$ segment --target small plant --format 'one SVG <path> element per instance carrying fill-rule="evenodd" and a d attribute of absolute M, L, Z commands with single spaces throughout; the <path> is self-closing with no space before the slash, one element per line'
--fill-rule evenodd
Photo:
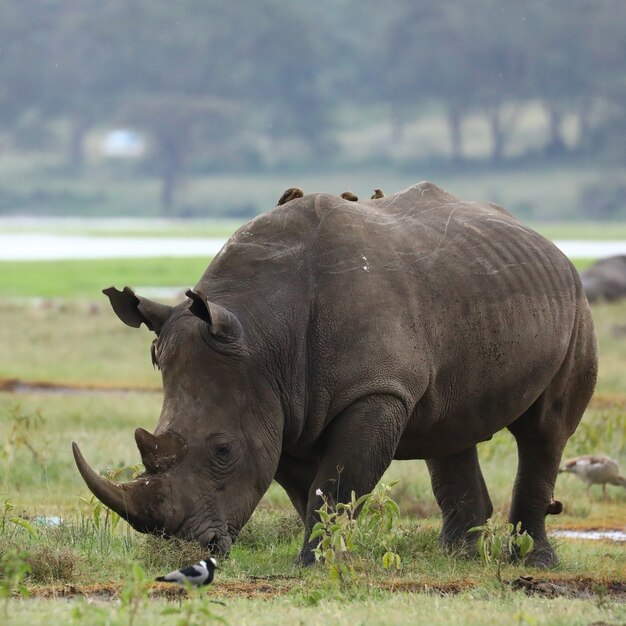
<path fill-rule="evenodd" d="M 124 583 L 120 592 L 121 606 L 122 610 L 126 610 L 129 619 L 128 624 L 132 626 L 141 607 L 146 605 L 148 597 L 148 589 L 149 583 L 145 572 L 141 566 L 136 562 L 131 565 L 129 574 Z"/>
<path fill-rule="evenodd" d="M 103 504 L 96 497 L 92 495 L 88 500 L 82 497 L 78 497 L 91 511 L 91 521 L 95 529 L 99 531 L 102 530 L 111 534 L 114 533 L 121 519 L 120 515 Z M 130 471 L 133 479 L 143 471 L 143 466 L 139 465 L 132 466 L 126 466 L 118 468 L 110 468 L 104 473 L 104 477 L 114 482 L 122 473 Z"/>
<path fill-rule="evenodd" d="M 8 522 L 27 531 L 32 537 L 36 537 L 37 533 L 36 529 L 29 521 L 18 516 L 9 516 L 10 513 L 15 507 L 7 498 L 3 503 L 2 513 L 0 517 L 0 533 L 2 534 L 6 532 Z"/>
<path fill-rule="evenodd" d="M 33 414 L 29 414 L 21 412 L 21 407 L 18 405 L 12 408 L 10 417 L 12 422 L 11 430 L 4 444 L 3 455 L 9 464 L 11 464 L 16 451 L 20 448 L 25 448 L 29 450 L 35 462 L 39 465 L 43 464 L 44 460 L 44 455 L 37 449 L 33 443 L 33 434 L 40 440 L 40 435 L 37 431 L 44 425 L 45 421 L 40 412 L 38 411 Z"/>
<path fill-rule="evenodd" d="M 15 592 L 25 597 L 29 596 L 29 591 L 23 582 L 29 573 L 30 568 L 26 561 L 28 557 L 27 553 L 11 549 L 4 553 L 0 561 L 0 572 L 2 575 L 0 582 L 0 597 L 4 599 L 4 610 L 5 624 L 8 620 L 8 602 Z"/>
<path fill-rule="evenodd" d="M 90 520 L 96 530 L 100 531 L 101 530 L 113 534 L 121 519 L 118 513 L 110 509 L 98 500 L 95 496 L 91 496 L 88 500 L 82 497 L 78 498 L 90 509 L 91 515 Z"/>
<path fill-rule="evenodd" d="M 178 607 L 168 607 L 162 611 L 161 615 L 175 615 L 179 616 L 175 626 L 203 626 L 214 622 L 218 622 L 228 626 L 228 621 L 223 617 L 215 613 L 209 605 L 210 603 L 223 604 L 221 602 L 198 597 L 197 589 L 193 588 L 191 584 L 186 583 L 185 587 L 187 594 L 187 600 Z"/>
<path fill-rule="evenodd" d="M 534 539 L 525 531 L 521 532 L 521 521 L 515 526 L 511 523 L 501 524 L 496 520 L 489 518 L 484 525 L 471 528 L 469 532 L 481 533 L 478 540 L 478 550 L 484 562 L 495 566 L 495 572 L 498 582 L 502 585 L 502 566 L 514 553 L 523 558 L 531 552 L 534 546 Z"/>
<path fill-rule="evenodd" d="M 534 626 L 537 624 L 537 620 L 531 615 L 523 611 L 519 611 L 513 616 L 519 626 L 524 626 L 525 624 L 529 626 Z"/>
<path fill-rule="evenodd" d="M 72 608 L 70 613 L 72 618 L 72 622 L 78 626 L 81 626 L 86 623 L 101 624 L 109 624 L 109 609 L 89 603 L 83 598 L 79 598 Z"/>
<path fill-rule="evenodd" d="M 383 549 L 382 564 L 385 569 L 401 569 L 401 557 L 391 549 L 392 530 L 400 515 L 398 504 L 390 498 L 389 493 L 395 483 L 388 485 L 381 484 L 374 492 L 357 497 L 353 490 L 350 502 L 333 505 L 322 492 L 317 490 L 323 501 L 322 507 L 318 510 L 320 521 L 313 526 L 309 541 L 320 538 L 318 544 L 313 550 L 317 562 L 323 560 L 328 569 L 330 578 L 344 585 L 353 580 L 355 572 L 349 556 L 357 551 L 371 555 Z"/>

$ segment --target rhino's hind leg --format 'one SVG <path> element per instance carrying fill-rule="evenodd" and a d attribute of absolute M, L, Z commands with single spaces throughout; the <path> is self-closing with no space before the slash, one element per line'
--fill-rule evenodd
<path fill-rule="evenodd" d="M 553 504 L 553 494 L 563 449 L 580 421 L 593 392 L 597 373 L 597 360 L 595 338 L 592 332 L 582 333 L 573 337 L 566 357 L 559 371 L 546 389 L 526 412 L 508 427 L 516 439 L 518 450 L 518 469 L 514 487 L 509 519 L 514 525 L 521 521 L 521 528 L 532 536 L 535 543 L 533 551 L 527 556 L 527 562 L 538 567 L 554 567 L 559 561 L 547 538 L 545 526 L 545 515 L 560 512 L 560 503 Z M 583 323 L 589 320 L 589 312 L 582 309 Z"/>
<path fill-rule="evenodd" d="M 522 531 L 526 531 L 534 538 L 534 548 L 526 560 L 532 565 L 539 567 L 553 567 L 558 563 L 558 559 L 546 536 L 545 517 L 550 511 L 554 486 L 556 479 L 564 443 L 526 440 L 518 437 L 518 468 L 509 516 L 509 521 L 515 525 L 520 521 Z"/>
<path fill-rule="evenodd" d="M 454 549 L 469 543 L 475 539 L 475 535 L 468 535 L 466 531 L 475 526 L 482 525 L 491 516 L 493 508 L 479 464 L 476 447 L 474 446 L 466 450 L 446 457 L 430 459 L 426 461 L 430 475 L 433 491 L 442 513 L 443 521 L 441 540 L 447 547 Z"/>

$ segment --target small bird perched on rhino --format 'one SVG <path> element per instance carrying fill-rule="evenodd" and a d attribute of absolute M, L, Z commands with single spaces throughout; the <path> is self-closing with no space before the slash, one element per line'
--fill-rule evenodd
<path fill-rule="evenodd" d="M 215 569 L 217 569 L 217 563 L 215 558 L 211 557 L 195 564 L 178 570 L 175 570 L 163 576 L 156 577 L 156 580 L 160 582 L 175 583 L 183 587 L 191 586 L 196 587 L 204 586 L 209 584 L 213 581 Z"/>
<path fill-rule="evenodd" d="M 349 191 L 345 191 L 339 195 L 343 198 L 343 199 L 354 202 L 358 201 L 358 197 L 352 192 L 348 190 Z"/>
<path fill-rule="evenodd" d="M 375 188 L 371 197 L 372 200 L 376 199 L 380 199 L 384 197 L 386 197 L 385 196 L 384 192 L 380 189 L 379 188 Z"/>
<path fill-rule="evenodd" d="M 606 483 L 622 486 L 626 488 L 626 478 L 619 475 L 619 467 L 616 461 L 603 455 L 583 455 L 565 461 L 565 466 L 559 469 L 559 473 L 571 473 L 576 475 L 588 484 L 588 489 L 594 484 L 602 484 L 603 494 L 606 497 Z"/>
<path fill-rule="evenodd" d="M 279 199 L 276 206 L 281 206 L 292 200 L 299 198 L 302 198 L 304 194 L 302 189 L 298 188 L 287 188 L 284 192 Z"/>

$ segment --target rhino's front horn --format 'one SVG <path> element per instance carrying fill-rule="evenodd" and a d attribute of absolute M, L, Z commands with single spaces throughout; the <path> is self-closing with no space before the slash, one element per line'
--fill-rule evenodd
<path fill-rule="evenodd" d="M 137 505 L 140 494 L 135 493 L 140 486 L 137 481 L 126 484 L 120 484 L 114 483 L 96 473 L 86 462 L 77 444 L 73 441 L 72 448 L 75 462 L 82 477 L 90 490 L 101 502 L 124 518 L 137 530 L 144 532 L 153 530 L 155 525 Z"/>
<path fill-rule="evenodd" d="M 135 430 L 135 440 L 147 473 L 156 473 L 165 471 L 178 463 L 182 458 L 187 450 L 186 445 L 179 436 L 166 432 L 159 435 L 153 435 L 141 427 Z"/>

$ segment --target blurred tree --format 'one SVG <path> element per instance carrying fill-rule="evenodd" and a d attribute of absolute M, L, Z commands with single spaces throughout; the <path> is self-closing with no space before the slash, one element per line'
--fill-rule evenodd
<path fill-rule="evenodd" d="M 171 212 L 175 205 L 175 192 L 180 183 L 186 166 L 196 152 L 201 143 L 216 146 L 229 135 L 234 126 L 234 107 L 227 101 L 201 96 L 185 95 L 178 93 L 157 93 L 159 94 L 137 96 L 127 105 L 124 117 L 135 126 L 146 130 L 152 138 L 159 165 L 161 180 L 161 207 L 166 214 Z"/>
<path fill-rule="evenodd" d="M 118 104 L 129 91 L 131 76 L 128 72 L 130 50 L 127 27 L 132 23 L 134 4 L 113 0 L 106 2 L 95 0 L 83 0 L 79 2 L 65 3 L 55 0 L 48 0 L 36 3 L 38 8 L 33 8 L 33 13 L 40 19 L 40 5 L 47 5 L 50 9 L 45 36 L 46 55 L 45 68 L 38 91 L 38 103 L 49 117 L 64 118 L 68 123 L 67 160 L 71 169 L 80 170 L 84 161 L 84 141 L 86 133 L 95 124 L 109 121 Z"/>
<path fill-rule="evenodd" d="M 492 162 L 499 163 L 510 155 L 508 148 L 520 111 L 530 103 L 542 102 L 548 121 L 543 142 L 546 159 L 565 150 L 564 120 L 575 113 L 579 120 L 579 145 L 618 158 L 625 153 L 626 83 L 623 77 L 626 54 L 626 4 L 621 0 L 527 0 L 523 3 L 489 0 L 439 2 L 435 0 L 388 0 L 384 7 L 374 0 L 319 0 L 315 3 L 291 3 L 286 0 L 259 0 L 254 3 L 225 3 L 218 0 L 183 0 L 173 4 L 164 0 L 79 0 L 7 0 L 0 4 L 0 130 L 31 146 L 46 136 L 45 125 L 67 129 L 67 160 L 76 170 L 82 165 L 85 134 L 93 127 L 107 128 L 131 122 L 148 130 L 161 165 L 164 205 L 172 205 L 175 186 L 187 170 L 185 160 L 208 163 L 222 157 L 227 140 L 232 163 L 245 144 L 290 146 L 284 162 L 326 162 L 334 152 L 332 132 L 345 127 L 372 129 L 381 110 L 389 113 L 392 149 L 403 141 L 405 123 L 433 110 L 445 116 L 449 132 L 449 155 L 457 162 L 465 160 L 464 121 L 469 114 L 482 116 L 489 122 Z"/>
<path fill-rule="evenodd" d="M 48 58 L 48 45 L 47 34 L 50 22 L 55 16 L 53 3 L 49 2 L 40 3 L 35 0 L 23 0 L 23 2 L 0 2 L 0 125 L 10 133 L 11 127 L 24 115 L 37 115 L 42 95 L 40 86 L 46 73 L 49 69 Z"/>

